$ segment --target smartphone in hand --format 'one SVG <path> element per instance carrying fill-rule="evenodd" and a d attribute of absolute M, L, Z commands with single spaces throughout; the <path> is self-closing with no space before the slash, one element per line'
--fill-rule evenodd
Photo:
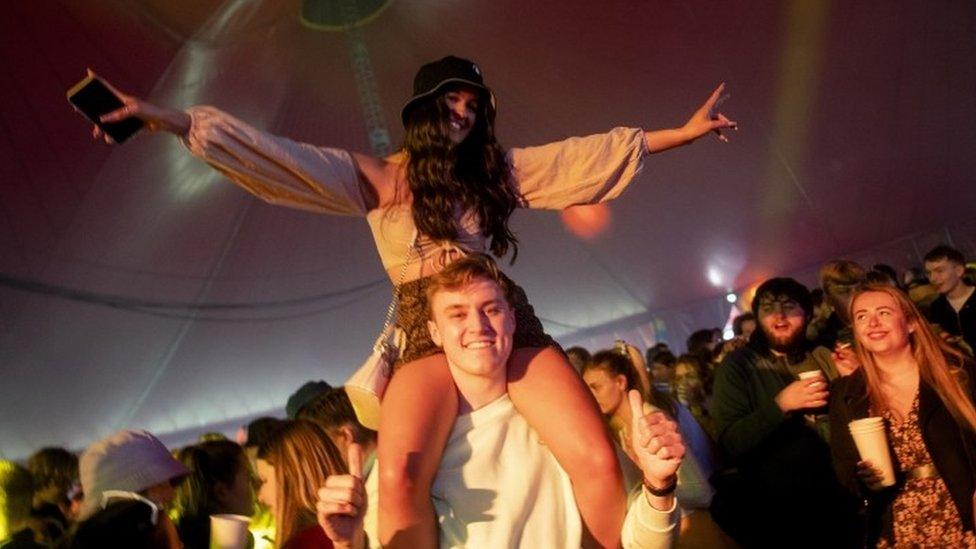
<path fill-rule="evenodd" d="M 98 119 L 103 115 L 113 111 L 123 106 L 123 101 L 96 75 L 90 74 L 67 91 L 67 99 L 76 110 L 97 126 L 114 141 L 118 143 L 124 142 L 144 127 L 144 122 L 134 117 L 130 117 L 117 122 L 103 123 Z"/>

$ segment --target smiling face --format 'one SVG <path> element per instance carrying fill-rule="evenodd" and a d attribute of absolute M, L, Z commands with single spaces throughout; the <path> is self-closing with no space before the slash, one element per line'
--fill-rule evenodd
<path fill-rule="evenodd" d="M 450 89 L 444 93 L 443 100 L 449 112 L 448 125 L 448 136 L 455 145 L 459 144 L 467 138 L 476 122 L 480 99 L 480 94 L 474 88 L 459 87 Z"/>
<path fill-rule="evenodd" d="M 496 282 L 483 278 L 474 278 L 460 289 L 442 289 L 432 296 L 430 305 L 433 319 L 428 324 L 432 341 L 443 349 L 450 365 L 464 375 L 481 378 L 504 379 L 506 375 L 506 363 L 512 351 L 515 326 L 514 314 L 504 295 L 504 291 Z"/>
<path fill-rule="evenodd" d="M 701 386 L 701 381 L 697 366 L 691 363 L 683 361 L 679 361 L 675 367 L 675 376 L 674 381 L 676 385 L 691 388 L 697 388 Z"/>
<path fill-rule="evenodd" d="M 794 300 L 783 297 L 763 296 L 758 308 L 758 314 L 759 326 L 769 342 L 770 346 L 774 351 L 787 352 L 793 348 L 805 337 L 806 325 L 806 314 L 802 307 Z"/>
<path fill-rule="evenodd" d="M 908 320 L 904 312 L 893 297 L 882 292 L 869 291 L 856 297 L 852 306 L 852 315 L 854 334 L 859 344 L 868 352 L 880 355 L 903 351 L 911 345 L 910 335 L 915 328 L 914 323 Z"/>

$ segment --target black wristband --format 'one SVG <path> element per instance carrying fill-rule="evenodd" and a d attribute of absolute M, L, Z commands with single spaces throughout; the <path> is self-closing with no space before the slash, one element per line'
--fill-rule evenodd
<path fill-rule="evenodd" d="M 643 487 L 652 495 L 658 497 L 662 497 L 670 495 L 675 492 L 677 485 L 677 475 L 672 474 L 668 483 L 665 487 L 659 489 L 655 488 L 648 483 L 646 479 L 643 479 Z"/>

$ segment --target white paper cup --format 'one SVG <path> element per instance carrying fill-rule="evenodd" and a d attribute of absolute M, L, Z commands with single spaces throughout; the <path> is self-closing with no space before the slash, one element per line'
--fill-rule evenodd
<path fill-rule="evenodd" d="M 871 428 L 879 426 L 884 426 L 884 419 L 880 417 L 870 417 L 852 421 L 849 425 L 849 429 Z"/>
<path fill-rule="evenodd" d="M 873 416 L 875 417 L 868 417 L 860 419 L 856 419 L 848 424 L 847 426 L 852 429 L 858 429 L 862 427 L 874 427 L 878 425 L 884 425 L 884 417 Z"/>
<path fill-rule="evenodd" d="M 880 422 L 876 424 L 867 424 L 849 427 L 851 431 L 860 430 L 865 430 L 884 429 L 884 424 Z"/>
<path fill-rule="evenodd" d="M 210 549 L 246 549 L 248 538 L 248 526 L 251 519 L 247 516 L 231 514 L 217 514 L 210 516 L 211 533 L 210 540 Z"/>
<path fill-rule="evenodd" d="M 856 432 L 861 433 L 866 433 L 879 431 L 884 432 L 885 428 L 883 424 L 882 425 L 872 426 L 864 426 L 852 427 L 849 429 L 852 434 Z"/>
<path fill-rule="evenodd" d="M 862 432 L 867 431 L 884 430 L 885 426 L 882 418 L 866 418 L 864 419 L 852 421 L 849 425 L 849 429 L 851 432 L 858 431 Z"/>
<path fill-rule="evenodd" d="M 881 486 L 891 486 L 896 482 L 885 430 L 883 423 L 880 418 L 867 418 L 850 422 L 849 428 L 861 459 L 869 462 L 881 471 L 882 475 Z"/>
<path fill-rule="evenodd" d="M 801 372 L 798 374 L 798 378 L 802 380 L 808 379 L 819 378 L 823 378 L 824 376 L 822 371 L 818 369 L 819 370 L 813 370 Z"/>

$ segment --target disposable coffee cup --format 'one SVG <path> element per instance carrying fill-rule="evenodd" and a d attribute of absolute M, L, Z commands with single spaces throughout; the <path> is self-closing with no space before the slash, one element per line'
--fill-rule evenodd
<path fill-rule="evenodd" d="M 251 519 L 247 516 L 231 514 L 216 514 L 210 516 L 211 532 L 210 545 L 210 549 L 246 549 L 248 540 L 248 526 Z"/>
<path fill-rule="evenodd" d="M 826 379 L 823 373 L 820 369 L 798 372 L 797 377 L 802 381 L 811 381 L 815 380 L 826 384 Z M 827 413 L 827 406 L 821 406 L 816 408 L 806 409 L 806 413 L 812 414 L 814 416 L 819 416 Z"/>
<path fill-rule="evenodd" d="M 872 430 L 878 428 L 884 428 L 884 424 L 882 420 L 874 421 L 869 422 L 865 420 L 857 420 L 860 421 L 865 421 L 862 423 L 858 423 L 856 426 L 853 421 L 849 427 L 850 430 Z"/>
<path fill-rule="evenodd" d="M 861 420 L 857 420 L 849 425 L 849 429 L 852 433 L 856 431 L 861 432 L 866 432 L 878 430 L 884 430 L 885 426 L 882 418 L 866 418 Z"/>
<path fill-rule="evenodd" d="M 884 419 L 880 417 L 869 417 L 856 420 L 850 422 L 849 428 L 853 429 L 860 428 L 875 427 L 879 425 L 884 425 Z"/>
<path fill-rule="evenodd" d="M 882 475 L 881 486 L 885 487 L 895 485 L 895 476 L 883 422 L 880 422 L 880 418 L 867 418 L 850 422 L 849 428 L 861 459 L 869 462 L 881 471 Z"/>
<path fill-rule="evenodd" d="M 878 431 L 883 432 L 885 431 L 885 427 L 882 423 L 877 425 L 863 425 L 849 428 L 851 433 L 869 433 Z"/>

